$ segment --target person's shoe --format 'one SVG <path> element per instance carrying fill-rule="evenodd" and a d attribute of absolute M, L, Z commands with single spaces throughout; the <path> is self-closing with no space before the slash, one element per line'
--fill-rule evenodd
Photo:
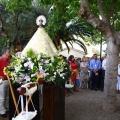
<path fill-rule="evenodd" d="M 97 89 L 94 90 L 97 91 Z"/>
<path fill-rule="evenodd" d="M 78 90 L 74 90 L 74 92 L 80 92 Z"/>
<path fill-rule="evenodd" d="M 6 112 L 5 114 L 1 114 L 2 117 L 4 118 L 8 117 L 7 116 Z"/>
<path fill-rule="evenodd" d="M 69 94 L 65 94 L 65 97 L 69 97 L 70 95 Z"/>
<path fill-rule="evenodd" d="M 103 89 L 100 90 L 103 92 Z"/>

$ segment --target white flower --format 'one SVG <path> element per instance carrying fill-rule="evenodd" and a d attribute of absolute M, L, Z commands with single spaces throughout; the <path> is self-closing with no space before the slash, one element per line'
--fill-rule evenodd
<path fill-rule="evenodd" d="M 54 57 L 51 57 L 51 61 L 54 62 Z"/>
<path fill-rule="evenodd" d="M 24 67 L 29 67 L 29 69 L 33 69 L 34 63 L 31 61 L 24 63 Z"/>
<path fill-rule="evenodd" d="M 46 73 L 46 75 L 49 75 L 49 73 Z"/>
<path fill-rule="evenodd" d="M 45 16 L 41 15 L 38 17 L 37 16 L 36 23 L 37 25 L 42 26 L 40 25 L 45 25 L 46 24 L 46 20 Z"/>
<path fill-rule="evenodd" d="M 66 24 L 67 29 L 72 23 L 72 21 L 71 21 L 67 23 Z"/>
<path fill-rule="evenodd" d="M 35 74 L 31 74 L 31 77 L 35 77 L 37 75 Z"/>
<path fill-rule="evenodd" d="M 25 64 L 24 62 L 24 67 L 27 67 L 28 66 L 28 62 L 26 62 Z"/>
<path fill-rule="evenodd" d="M 17 57 L 21 57 L 21 53 L 23 52 L 18 52 L 15 54 Z"/>
<path fill-rule="evenodd" d="M 63 70 L 63 68 L 59 69 L 57 69 L 57 72 L 62 72 Z"/>
<path fill-rule="evenodd" d="M 29 62 L 30 60 L 31 62 L 31 58 L 27 58 Z"/>
<path fill-rule="evenodd" d="M 56 75 L 56 72 L 54 72 L 54 75 Z"/>
<path fill-rule="evenodd" d="M 39 54 L 37 57 L 38 62 L 39 61 L 41 56 Z"/>
<path fill-rule="evenodd" d="M 49 60 L 46 60 L 44 63 L 48 64 L 49 62 Z"/>
<path fill-rule="evenodd" d="M 34 63 L 31 61 L 28 62 L 28 67 L 31 69 L 33 69 Z"/>
<path fill-rule="evenodd" d="M 39 66 L 39 70 L 42 70 L 42 66 Z"/>
<path fill-rule="evenodd" d="M 21 58 L 22 63 L 23 61 L 24 63 L 25 58 L 23 55 Z"/>
<path fill-rule="evenodd" d="M 45 78 L 46 75 L 45 70 L 41 69 L 40 71 L 40 75 L 44 76 Z"/>
<path fill-rule="evenodd" d="M 48 64 L 51 66 L 52 66 L 52 63 Z"/>
<path fill-rule="evenodd" d="M 63 77 L 65 75 L 61 74 L 60 73 L 60 77 Z"/>
<path fill-rule="evenodd" d="M 30 76 L 27 75 L 23 78 L 27 81 L 30 81 L 31 77 L 30 79 Z"/>
<path fill-rule="evenodd" d="M 19 72 L 20 68 L 19 66 L 16 66 L 15 69 L 16 72 Z"/>

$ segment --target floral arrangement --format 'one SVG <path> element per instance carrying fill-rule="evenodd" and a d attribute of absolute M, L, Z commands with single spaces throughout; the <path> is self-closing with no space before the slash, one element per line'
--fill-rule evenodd
<path fill-rule="evenodd" d="M 58 56 L 50 57 L 45 56 L 47 55 L 41 54 L 40 54 L 36 56 L 32 50 L 30 50 L 29 52 L 28 50 L 27 56 L 14 56 L 12 57 L 12 61 L 10 65 L 6 68 L 3 70 L 6 72 L 10 71 L 10 77 L 13 83 L 24 84 L 30 82 L 35 82 L 37 78 L 36 73 L 37 73 L 43 76 L 45 81 L 48 82 L 50 82 L 56 85 L 61 85 L 61 84 L 66 82 L 66 80 L 69 80 L 70 74 L 69 67 L 66 62 L 62 57 Z"/>

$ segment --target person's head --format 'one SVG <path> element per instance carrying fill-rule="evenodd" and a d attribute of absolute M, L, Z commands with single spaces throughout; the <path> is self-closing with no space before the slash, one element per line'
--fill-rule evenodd
<path fill-rule="evenodd" d="M 86 57 L 83 57 L 82 60 L 82 62 L 86 62 Z"/>
<path fill-rule="evenodd" d="M 97 54 L 94 54 L 93 57 L 95 59 L 97 59 Z"/>
<path fill-rule="evenodd" d="M 11 51 L 9 47 L 4 47 L 2 50 L 2 56 L 4 56 L 6 58 L 10 58 L 11 54 Z"/>
<path fill-rule="evenodd" d="M 90 61 L 89 60 L 89 57 L 86 57 L 86 62 Z"/>
<path fill-rule="evenodd" d="M 74 56 L 72 55 L 69 56 L 69 61 L 74 61 Z"/>

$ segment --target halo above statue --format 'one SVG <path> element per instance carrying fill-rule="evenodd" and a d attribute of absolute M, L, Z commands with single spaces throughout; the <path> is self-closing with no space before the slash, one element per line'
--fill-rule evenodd
<path fill-rule="evenodd" d="M 45 25 L 46 23 L 46 17 L 42 15 L 41 14 L 38 18 L 37 16 L 36 23 L 38 26 Z"/>

